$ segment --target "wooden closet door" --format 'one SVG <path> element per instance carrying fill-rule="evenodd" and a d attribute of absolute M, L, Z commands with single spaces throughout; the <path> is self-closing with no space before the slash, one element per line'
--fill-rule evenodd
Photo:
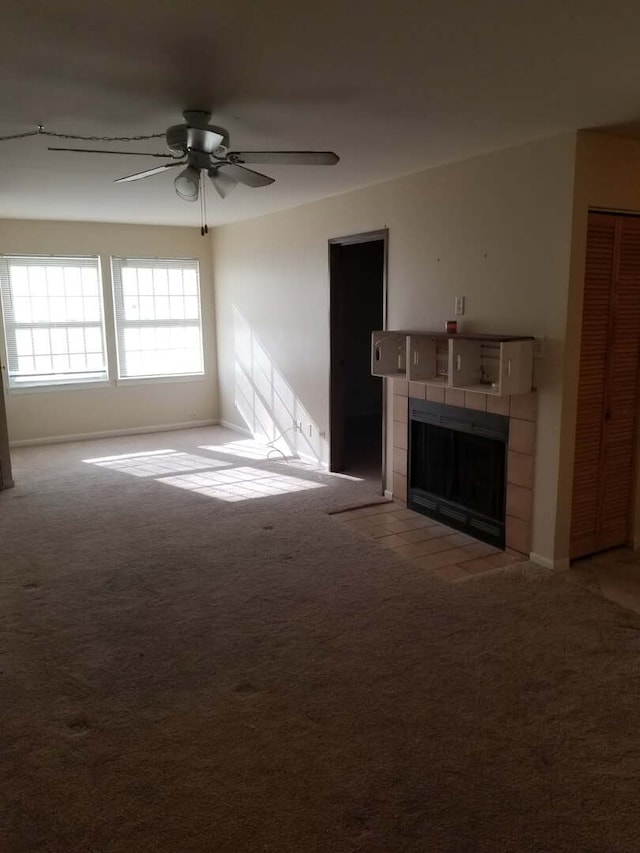
<path fill-rule="evenodd" d="M 628 541 L 635 471 L 637 408 L 638 402 L 638 367 L 640 360 L 640 220 L 634 217 L 594 213 L 589 215 L 579 380 L 571 530 L 571 556 L 576 557 L 624 544 Z"/>

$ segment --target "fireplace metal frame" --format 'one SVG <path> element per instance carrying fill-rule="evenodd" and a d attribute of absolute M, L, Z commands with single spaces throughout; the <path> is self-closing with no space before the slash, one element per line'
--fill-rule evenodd
<path fill-rule="evenodd" d="M 501 549 L 505 548 L 505 516 L 507 459 L 509 432 L 509 418 L 499 415 L 410 398 L 408 424 L 408 483 L 407 506 Z M 494 519 L 441 496 L 412 486 L 412 420 L 440 427 L 500 441 L 504 446 L 504 493 L 501 519 Z"/>

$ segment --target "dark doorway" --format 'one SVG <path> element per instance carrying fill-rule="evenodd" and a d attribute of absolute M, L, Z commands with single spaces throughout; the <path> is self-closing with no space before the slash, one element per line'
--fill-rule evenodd
<path fill-rule="evenodd" d="M 330 338 L 331 342 L 330 417 L 331 429 L 330 470 L 378 480 L 382 486 L 384 456 L 384 410 L 383 379 L 371 376 L 371 331 L 385 328 L 386 297 L 386 256 L 387 230 L 331 240 L 329 245 L 330 277 Z"/>

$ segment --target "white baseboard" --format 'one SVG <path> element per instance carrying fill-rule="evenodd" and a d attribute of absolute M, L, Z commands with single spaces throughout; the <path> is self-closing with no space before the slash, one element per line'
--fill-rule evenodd
<path fill-rule="evenodd" d="M 21 447 L 74 442 L 113 437 L 161 432 L 214 426 L 220 423 L 215 418 L 181 423 L 176 423 L 110 430 L 88 433 L 76 434 L 10 441 L 10 447 L 16 448 Z"/>
<path fill-rule="evenodd" d="M 316 466 L 324 471 L 328 471 L 328 463 L 320 461 L 314 456 L 298 452 L 297 457 L 302 461 L 311 465 L 315 465 Z"/>
<path fill-rule="evenodd" d="M 218 425 L 225 428 L 243 435 L 253 438 L 253 435 L 250 430 L 246 428 L 232 422 L 220 418 L 217 422 Z"/>
<path fill-rule="evenodd" d="M 569 558 L 554 559 L 548 558 L 532 552 L 529 556 L 530 562 L 545 568 L 562 571 L 569 569 L 570 565 L 570 561 Z"/>
<path fill-rule="evenodd" d="M 247 428 L 221 418 L 217 425 L 266 444 L 264 437 L 257 439 L 253 433 Z M 306 463 L 314 465 L 323 470 L 328 470 L 328 463 L 320 461 L 314 456 L 300 452 L 296 452 L 295 457 Z"/>

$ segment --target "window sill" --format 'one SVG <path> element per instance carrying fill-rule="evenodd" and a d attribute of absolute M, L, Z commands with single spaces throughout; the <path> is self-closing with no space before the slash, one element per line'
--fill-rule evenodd
<path fill-rule="evenodd" d="M 42 385 L 8 386 L 7 390 L 9 395 L 19 395 L 45 393 L 57 393 L 69 391 L 105 389 L 114 387 L 114 383 L 109 380 L 102 380 L 100 381 L 50 384 Z"/>
<path fill-rule="evenodd" d="M 207 380 L 207 374 L 191 374 L 163 376 L 141 377 L 121 378 L 116 380 L 116 386 L 143 385 L 195 382 L 202 382 Z"/>

